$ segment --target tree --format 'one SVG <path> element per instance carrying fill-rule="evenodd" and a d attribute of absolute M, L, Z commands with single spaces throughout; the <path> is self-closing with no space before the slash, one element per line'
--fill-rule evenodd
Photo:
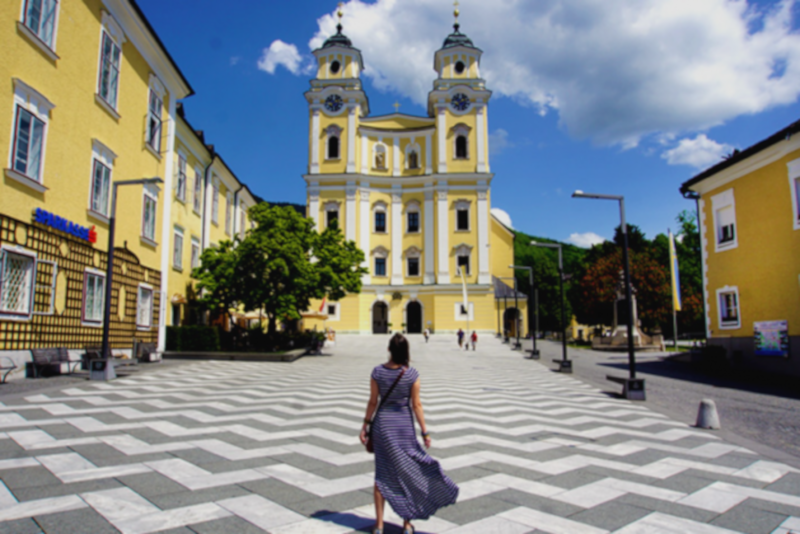
<path fill-rule="evenodd" d="M 360 293 L 362 285 L 362 276 L 368 273 L 368 269 L 361 266 L 365 258 L 363 251 L 359 248 L 354 241 L 346 241 L 336 221 L 321 233 L 315 241 L 313 249 L 313 256 L 318 260 L 315 264 L 319 277 L 318 287 L 319 291 L 314 298 L 326 297 L 334 302 L 343 298 L 348 293 Z"/>
<path fill-rule="evenodd" d="M 237 251 L 234 241 L 221 241 L 217 247 L 211 247 L 204 250 L 200 258 L 201 264 L 192 271 L 192 277 L 198 280 L 197 287 L 200 304 L 214 313 L 227 313 L 231 308 L 235 308 L 239 295 L 239 290 L 237 282 Z"/>

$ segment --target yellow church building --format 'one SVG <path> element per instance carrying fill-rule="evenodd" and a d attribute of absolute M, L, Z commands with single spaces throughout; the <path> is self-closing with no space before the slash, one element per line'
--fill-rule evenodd
<path fill-rule="evenodd" d="M 495 287 L 505 282 L 511 285 L 514 234 L 490 214 L 492 178 L 489 161 L 488 106 L 492 94 L 481 77 L 480 64 L 482 53 L 455 23 L 454 30 L 434 56 L 435 81 L 428 97 L 427 116 L 414 116 L 398 112 L 370 117 L 370 107 L 360 79 L 364 66 L 361 53 L 342 32 L 342 26 L 313 53 L 317 60 L 317 73 L 305 95 L 309 106 L 309 161 L 306 175 L 308 216 L 314 219 L 320 232 L 335 221 L 348 239 L 356 242 L 366 257 L 362 292 L 339 301 L 313 304 L 325 316 L 324 327 L 347 333 L 421 332 L 426 328 L 439 333 L 466 329 L 489 333 L 514 328 L 514 309 L 506 311 L 504 302 L 496 297 Z M 524 299 L 520 303 L 520 323 L 526 325 Z M 467 285 L 468 307 L 464 303 L 462 283 Z M 307 320 L 306 326 L 323 326 L 322 321 Z"/>

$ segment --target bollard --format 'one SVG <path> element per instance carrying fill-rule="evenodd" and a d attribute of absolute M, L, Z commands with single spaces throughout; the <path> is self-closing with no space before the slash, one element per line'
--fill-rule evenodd
<path fill-rule="evenodd" d="M 717 409 L 714 401 L 710 399 L 703 399 L 700 404 L 697 417 L 696 427 L 707 429 L 720 429 L 721 427 Z"/>

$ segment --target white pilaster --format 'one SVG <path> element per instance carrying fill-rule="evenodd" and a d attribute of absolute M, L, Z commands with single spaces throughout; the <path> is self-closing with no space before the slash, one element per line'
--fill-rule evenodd
<path fill-rule="evenodd" d="M 478 244 L 478 284 L 487 284 L 491 283 L 491 277 L 489 265 L 490 254 L 489 243 L 489 215 L 488 186 L 479 186 L 477 192 L 478 199 L 477 204 Z"/>
<path fill-rule="evenodd" d="M 166 317 L 168 297 L 168 285 L 170 269 L 170 258 L 173 247 L 172 241 L 173 225 L 171 217 L 171 209 L 173 201 L 173 182 L 175 170 L 174 166 L 176 113 L 176 100 L 170 93 L 168 108 L 167 148 L 166 152 L 163 193 L 161 197 L 162 207 L 161 267 L 160 304 L 158 327 L 158 341 L 157 350 L 162 353 L 165 349 L 167 317 Z"/>
<path fill-rule="evenodd" d="M 488 105 L 485 105 L 483 109 L 484 110 L 485 132 L 486 137 L 487 141 L 487 146 L 489 141 L 488 132 Z M 489 160 L 490 148 L 489 146 L 485 153 L 485 162 L 486 172 L 490 172 L 490 167 Z"/>
<path fill-rule="evenodd" d="M 348 121 L 348 149 L 347 147 L 348 157 L 346 171 L 348 173 L 356 173 L 356 121 L 355 121 L 358 108 L 357 104 L 349 108 Z"/>
<path fill-rule="evenodd" d="M 435 253 L 434 232 L 435 228 L 434 205 L 434 190 L 425 190 L 425 199 L 423 211 L 424 221 L 424 243 L 423 264 L 422 268 L 424 273 L 423 284 L 434 284 L 436 279 L 435 274 Z"/>
<path fill-rule="evenodd" d="M 319 190 L 318 182 L 314 182 L 308 187 L 309 203 L 309 212 L 308 216 L 314 220 L 314 226 L 317 231 L 319 231 Z"/>
<path fill-rule="evenodd" d="M 393 176 L 400 176 L 400 164 L 401 160 L 400 149 L 400 141 L 399 137 L 394 137 L 393 142 Z"/>
<path fill-rule="evenodd" d="M 368 173 L 369 169 L 369 163 L 368 140 L 368 136 L 362 134 L 361 141 L 362 139 L 361 156 L 361 173 L 364 174 Z"/>
<path fill-rule="evenodd" d="M 425 172 L 427 174 L 432 174 L 432 139 L 430 134 L 428 134 L 425 139 L 426 145 L 425 151 L 426 155 Z"/>
<path fill-rule="evenodd" d="M 478 107 L 477 106 L 476 115 L 477 159 L 477 173 L 483 173 L 487 172 L 485 142 L 485 117 L 484 113 L 486 107 L 482 105 Z"/>
<path fill-rule="evenodd" d="M 361 221 L 360 230 L 360 241 L 359 245 L 365 256 L 362 266 L 368 269 L 368 273 L 362 276 L 362 284 L 367 285 L 371 284 L 370 265 L 370 238 L 372 223 L 370 208 L 370 195 L 369 184 L 362 182 L 360 192 L 360 217 Z"/>
<path fill-rule="evenodd" d="M 345 217 L 346 221 L 345 226 L 345 238 L 349 241 L 356 241 L 356 187 L 355 182 L 347 182 L 346 193 Z"/>
<path fill-rule="evenodd" d="M 444 107 L 438 108 L 437 115 L 437 124 L 438 144 L 437 148 L 438 152 L 438 162 L 437 173 L 447 173 L 447 161 L 446 156 L 447 150 L 446 139 L 447 135 L 446 128 L 446 107 Z"/>
<path fill-rule="evenodd" d="M 391 241 L 392 245 L 391 256 L 392 271 L 391 280 L 391 285 L 403 285 L 402 252 L 403 220 L 402 207 L 402 191 L 400 185 L 394 185 L 392 193 L 391 226 Z"/>
<path fill-rule="evenodd" d="M 449 261 L 449 221 L 448 198 L 448 194 L 446 186 L 437 189 L 437 207 L 436 212 L 438 244 L 438 255 L 437 284 L 450 284 Z"/>
<path fill-rule="evenodd" d="M 319 174 L 319 149 L 320 127 L 320 109 L 312 109 L 312 127 L 310 147 L 310 167 L 309 174 Z"/>

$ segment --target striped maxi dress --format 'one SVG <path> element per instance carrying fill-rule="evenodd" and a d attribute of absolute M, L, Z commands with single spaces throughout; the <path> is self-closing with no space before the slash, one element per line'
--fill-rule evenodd
<path fill-rule="evenodd" d="M 455 503 L 460 490 L 453 481 L 444 474 L 438 461 L 429 456 L 417 440 L 410 400 L 411 388 L 420 375 L 416 369 L 409 367 L 375 418 L 372 429 L 376 468 L 376 485 L 395 512 L 404 520 L 427 519 L 440 508 Z M 382 399 L 401 371 L 380 365 L 374 368 L 371 376 L 377 382 Z"/>

